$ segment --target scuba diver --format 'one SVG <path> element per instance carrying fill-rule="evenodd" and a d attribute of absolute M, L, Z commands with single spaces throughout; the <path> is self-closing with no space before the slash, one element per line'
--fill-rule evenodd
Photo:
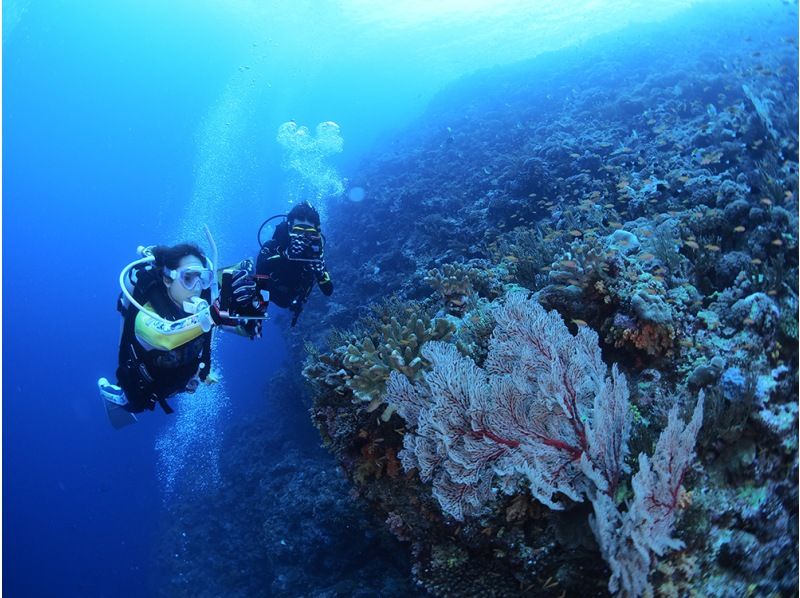
<path fill-rule="evenodd" d="M 247 269 L 251 274 L 248 278 L 254 280 L 262 298 L 256 296 L 252 303 L 257 313 L 263 314 L 270 302 L 293 312 L 291 326 L 295 325 L 307 299 L 316 283 L 326 297 L 333 293 L 333 284 L 325 266 L 324 255 L 325 239 L 321 232 L 319 212 L 307 201 L 294 206 L 288 214 L 271 217 L 260 226 L 258 238 L 260 247 L 253 274 L 252 264 L 239 263 L 239 269 Z M 261 233 L 268 222 L 279 217 L 286 219 L 277 225 L 271 239 L 265 243 L 261 243 Z M 246 304 L 248 299 L 244 290 L 240 294 L 240 304 Z M 249 315 L 253 313 L 237 311 L 236 314 Z M 230 295 L 223 287 L 223 295 Z"/>
<path fill-rule="evenodd" d="M 216 279 L 213 262 L 204 255 L 196 245 L 185 243 L 171 247 L 161 246 L 139 249 L 143 257 L 126 266 L 120 276 L 121 294 L 116 307 L 124 318 L 116 374 L 117 384 L 112 384 L 105 378 L 100 378 L 97 383 L 110 420 L 116 429 L 136 422 L 135 413 L 153 409 L 157 403 L 167 413 L 173 413 L 165 399 L 182 392 L 194 392 L 201 382 L 212 383 L 216 381 L 211 371 L 211 339 L 213 326 L 222 325 L 253 337 L 254 329 L 242 329 L 241 321 L 231 319 L 220 313 L 216 292 Z M 230 286 L 232 295 L 230 301 L 236 304 L 250 302 L 256 290 L 254 281 L 248 278 L 246 271 L 238 270 L 233 273 Z M 206 228 L 206 233 L 213 247 L 213 240 Z"/>

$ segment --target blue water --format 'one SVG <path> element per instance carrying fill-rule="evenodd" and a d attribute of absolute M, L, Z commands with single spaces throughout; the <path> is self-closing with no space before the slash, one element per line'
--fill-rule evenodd
<path fill-rule="evenodd" d="M 180 414 L 145 413 L 137 425 L 117 433 L 108 425 L 94 385 L 98 376 L 114 374 L 120 319 L 114 308 L 119 268 L 134 258 L 136 246 L 188 239 L 203 243 L 201 225 L 208 223 L 217 239 L 224 262 L 255 254 L 255 232 L 263 218 L 286 210 L 293 189 L 276 136 L 280 124 L 292 119 L 313 130 L 318 122 L 332 120 L 340 125 L 345 149 L 329 161 L 345 179 L 376 143 L 384 142 L 419 115 L 438 91 L 477 69 L 510 64 L 644 22 L 668 19 L 701 2 L 663 1 L 656 10 L 643 1 L 540 3 L 535 11 L 515 2 L 376 3 L 357 0 L 334 2 L 92 1 L 50 2 L 3 2 L 3 108 L 3 590 L 7 596 L 142 596 L 157 593 L 153 557 L 175 477 L 195 476 L 197 489 L 215 482 L 214 452 L 226 426 L 269 409 L 268 379 L 283 363 L 285 326 L 269 325 L 261 342 L 223 337 L 216 353 L 225 373 L 222 387 L 207 395 L 209 411 L 196 413 L 174 400 Z M 209 423 L 203 433 L 192 432 L 191 422 Z"/>

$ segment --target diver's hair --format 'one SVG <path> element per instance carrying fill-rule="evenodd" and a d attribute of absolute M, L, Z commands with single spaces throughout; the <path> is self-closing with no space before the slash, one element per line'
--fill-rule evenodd
<path fill-rule="evenodd" d="M 155 263 L 157 267 L 172 270 L 177 269 L 182 258 L 191 255 L 196 257 L 205 263 L 206 259 L 204 255 L 198 247 L 192 243 L 182 243 L 174 246 L 157 246 L 152 249 L 152 253 L 155 258 Z"/>
<path fill-rule="evenodd" d="M 305 201 L 293 207 L 287 215 L 287 219 L 290 223 L 298 219 L 303 219 L 313 223 L 316 227 L 320 227 L 320 217 L 318 211 L 307 201 Z"/>

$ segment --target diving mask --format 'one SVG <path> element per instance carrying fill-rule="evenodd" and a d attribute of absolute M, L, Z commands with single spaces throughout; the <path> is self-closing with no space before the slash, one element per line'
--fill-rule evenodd
<path fill-rule="evenodd" d="M 290 234 L 294 233 L 295 234 L 300 234 L 317 235 L 318 237 L 319 231 L 314 227 L 309 227 L 298 225 L 293 225 L 290 230 Z"/>
<path fill-rule="evenodd" d="M 213 271 L 207 268 L 197 265 L 193 265 L 173 270 L 169 270 L 165 271 L 166 276 L 170 278 L 174 281 L 179 280 L 183 287 L 187 290 L 197 290 L 208 289 L 213 281 Z"/>

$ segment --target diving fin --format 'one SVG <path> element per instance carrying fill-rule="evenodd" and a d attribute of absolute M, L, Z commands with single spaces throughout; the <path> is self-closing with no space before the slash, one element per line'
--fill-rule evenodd
<path fill-rule="evenodd" d="M 107 415 L 112 426 L 117 430 L 137 422 L 137 416 L 123 408 L 128 403 L 124 393 L 120 387 L 109 383 L 107 379 L 103 377 L 98 380 L 98 387 L 101 394 Z"/>

